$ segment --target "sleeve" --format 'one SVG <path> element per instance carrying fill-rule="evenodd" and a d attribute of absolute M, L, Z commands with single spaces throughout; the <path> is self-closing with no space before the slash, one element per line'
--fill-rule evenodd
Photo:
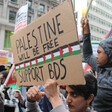
<path fill-rule="evenodd" d="M 69 112 L 65 107 L 64 105 L 60 105 L 50 111 L 51 112 Z"/>
<path fill-rule="evenodd" d="M 93 54 L 91 43 L 90 38 L 90 34 L 83 34 L 83 57 L 86 63 L 88 63 L 95 71 L 97 67 L 97 62 L 96 58 Z"/>
<path fill-rule="evenodd" d="M 26 99 L 24 99 L 24 103 L 22 105 L 19 100 L 19 103 L 18 103 L 21 107 L 26 108 Z"/>
<path fill-rule="evenodd" d="M 66 102 L 66 99 L 62 93 L 60 93 L 60 97 L 62 101 L 64 106 L 65 106 L 66 109 L 68 109 L 68 106 Z"/>
<path fill-rule="evenodd" d="M 40 110 L 39 103 L 38 102 L 30 103 L 32 102 L 27 101 L 26 104 L 26 112 L 43 112 Z"/>

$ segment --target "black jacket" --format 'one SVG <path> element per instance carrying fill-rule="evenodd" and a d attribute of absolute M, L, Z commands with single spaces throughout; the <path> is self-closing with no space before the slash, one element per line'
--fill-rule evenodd
<path fill-rule="evenodd" d="M 4 100 L 2 94 L 0 92 L 0 112 L 4 112 L 4 101 L 3 103 Z"/>
<path fill-rule="evenodd" d="M 97 64 L 96 58 L 93 54 L 91 44 L 90 38 L 90 34 L 85 34 L 87 35 L 83 35 L 83 56 L 86 62 L 96 71 L 97 71 L 98 75 L 97 80 L 97 85 L 98 89 L 97 91 L 97 95 L 94 99 L 93 104 L 92 104 L 94 109 L 99 112 L 112 112 L 112 67 L 112 63 L 109 62 L 112 62 L 112 38 L 110 39 L 105 40 L 107 41 L 103 41 L 99 44 L 104 48 L 102 49 L 107 50 L 104 52 L 109 53 L 106 55 L 110 56 L 107 58 L 109 59 L 107 64 L 103 67 L 98 67 Z"/>

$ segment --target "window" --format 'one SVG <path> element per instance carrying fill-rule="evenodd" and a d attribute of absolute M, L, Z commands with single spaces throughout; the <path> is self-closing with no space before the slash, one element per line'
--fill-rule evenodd
<path fill-rule="evenodd" d="M 17 12 L 10 11 L 9 14 L 9 22 L 15 23 L 16 13 Z"/>
<path fill-rule="evenodd" d="M 31 20 L 31 16 L 28 16 L 27 24 L 30 24 Z"/>
<path fill-rule="evenodd" d="M 47 13 L 49 10 L 49 6 L 47 6 Z"/>
<path fill-rule="evenodd" d="M 10 36 L 14 34 L 14 32 L 9 31 L 5 31 L 5 39 L 4 44 L 4 48 L 11 48 L 11 45 Z"/>
<path fill-rule="evenodd" d="M 45 10 L 45 5 L 41 4 L 40 5 L 40 12 L 44 12 Z"/>
<path fill-rule="evenodd" d="M 11 0 L 11 2 L 17 2 L 17 0 Z"/>
<path fill-rule="evenodd" d="M 25 2 L 28 4 L 28 9 L 31 10 L 32 8 L 31 9 L 32 5 L 32 0 L 29 0 Z"/>
<path fill-rule="evenodd" d="M 3 2 L 3 0 L 0 0 L 0 2 L 4 3 Z"/>
<path fill-rule="evenodd" d="M 99 28 L 97 26 L 97 31 L 99 34 Z"/>

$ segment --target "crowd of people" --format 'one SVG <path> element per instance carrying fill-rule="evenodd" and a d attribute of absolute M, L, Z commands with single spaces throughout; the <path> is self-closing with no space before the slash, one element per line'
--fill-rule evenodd
<path fill-rule="evenodd" d="M 7 87 L 4 87 L 4 90 L 0 91 L 0 109 L 1 109 L 5 112 L 18 112 L 20 111 L 20 107 L 24 107 L 26 110 L 26 112 L 112 112 L 112 43 L 112 38 L 108 38 L 100 42 L 99 46 L 98 46 L 96 58 L 93 54 L 92 48 L 91 45 L 91 36 L 90 32 L 88 19 L 84 16 L 81 20 L 81 23 L 83 31 L 83 55 L 86 63 L 88 63 L 92 68 L 92 69 L 85 72 L 84 71 L 84 76 L 86 83 L 85 85 L 70 85 L 64 86 L 64 94 L 60 91 L 60 87 L 55 80 L 49 79 L 46 82 L 44 86 L 37 86 L 29 87 L 27 92 L 26 93 L 26 99 L 23 97 L 20 90 L 15 90 L 11 88 Z M 5 68 L 0 68 L 0 81 L 1 85 L 3 84 L 8 74 L 8 70 L 7 72 Z M 66 90 L 66 95 L 65 93 Z"/>

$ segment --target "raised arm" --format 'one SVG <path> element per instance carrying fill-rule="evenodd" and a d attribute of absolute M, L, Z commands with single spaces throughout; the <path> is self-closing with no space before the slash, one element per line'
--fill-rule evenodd
<path fill-rule="evenodd" d="M 49 79 L 48 79 L 45 84 L 45 86 L 44 90 L 46 95 L 50 101 L 53 107 L 54 108 L 50 111 L 53 112 L 68 112 L 68 111 L 63 104 L 63 103 L 60 97 L 59 88 L 57 83 L 56 82 L 56 81 Z"/>
<path fill-rule="evenodd" d="M 45 94 L 43 92 L 39 92 L 41 91 L 35 86 L 33 87 L 32 87 L 26 92 L 27 100 L 26 108 L 26 112 L 42 112 L 40 109 L 39 105 L 38 104 L 42 98 L 43 97 L 41 96 Z"/>
<path fill-rule="evenodd" d="M 82 17 L 81 22 L 81 23 L 83 30 L 83 55 L 84 59 L 86 62 L 87 63 L 95 70 L 96 70 L 97 65 L 96 58 L 93 54 L 91 43 L 90 34 L 89 23 L 87 18 L 86 17 Z"/>

